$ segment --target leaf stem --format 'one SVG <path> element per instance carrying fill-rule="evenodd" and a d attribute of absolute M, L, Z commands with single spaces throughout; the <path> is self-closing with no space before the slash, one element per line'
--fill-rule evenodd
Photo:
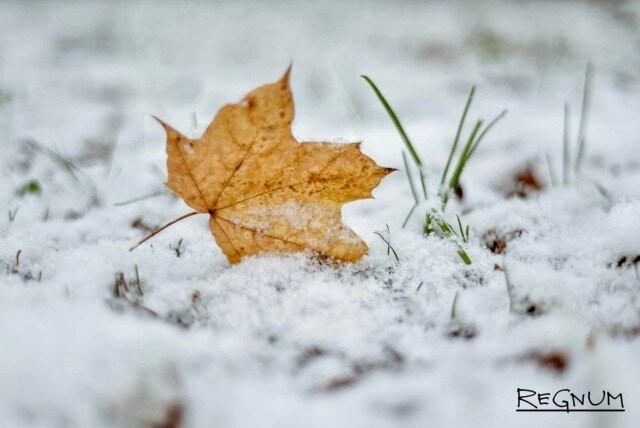
<path fill-rule="evenodd" d="M 145 242 L 153 237 L 157 234 L 176 223 L 191 216 L 202 213 L 195 211 L 189 213 L 179 217 L 156 229 L 150 233 L 128 250 L 132 251 Z"/>

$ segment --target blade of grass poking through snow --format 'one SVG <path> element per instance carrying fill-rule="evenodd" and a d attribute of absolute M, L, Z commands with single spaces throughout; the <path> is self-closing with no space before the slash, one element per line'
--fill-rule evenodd
<path fill-rule="evenodd" d="M 455 169 L 452 174 L 449 184 L 449 188 L 450 190 L 454 189 L 458 185 L 459 179 L 464 169 L 469 158 L 468 156 L 476 136 L 479 130 L 482 125 L 482 121 L 478 120 L 475 125 L 461 153 L 460 154 L 458 162 Z"/>
<path fill-rule="evenodd" d="M 412 207 L 406 216 L 403 222 L 401 227 L 404 228 L 408 222 L 418 205 L 417 203 L 414 203 Z"/>
<path fill-rule="evenodd" d="M 570 180 L 569 174 L 570 170 L 570 162 L 569 129 L 570 113 L 570 109 L 569 105 L 565 102 L 564 111 L 564 121 L 563 144 L 563 185 L 568 185 Z"/>
<path fill-rule="evenodd" d="M 461 239 L 462 237 L 463 242 L 467 243 L 468 241 L 468 232 L 469 228 L 467 225 L 466 232 L 465 234 L 465 229 L 464 229 L 461 221 L 458 215 L 456 213 L 456 217 L 460 233 Z"/>
<path fill-rule="evenodd" d="M 423 164 L 420 158 L 412 144 L 401 123 L 394 111 L 373 81 L 366 75 L 360 76 L 368 83 L 385 109 L 401 137 L 408 150 L 417 166 L 421 168 Z"/>
<path fill-rule="evenodd" d="M 14 221 L 16 217 L 18 210 L 19 212 L 19 207 L 14 210 L 8 210 L 8 215 L 9 221 L 10 223 Z"/>
<path fill-rule="evenodd" d="M 446 221 L 441 218 L 434 216 L 434 220 L 444 235 L 450 239 L 454 242 L 457 248 L 457 252 L 462 261 L 467 265 L 471 265 L 472 261 L 471 260 L 466 252 L 459 243 L 460 238 L 455 231 Z"/>
<path fill-rule="evenodd" d="M 545 156 L 550 182 L 552 186 L 553 187 L 557 187 L 558 183 L 557 176 L 553 167 L 553 164 L 550 156 L 548 152 L 545 151 Z"/>
<path fill-rule="evenodd" d="M 471 148 L 467 156 L 467 160 L 470 158 L 486 135 L 493 127 L 496 123 L 506 116 L 508 111 L 505 109 L 488 124 L 480 134 Z"/>
<path fill-rule="evenodd" d="M 406 176 L 409 183 L 412 195 L 416 204 L 418 203 L 418 198 L 416 190 L 414 185 L 413 180 L 410 169 L 408 163 L 406 155 L 404 151 L 402 151 L 402 156 L 405 169 Z"/>
<path fill-rule="evenodd" d="M 593 67 L 591 63 L 588 63 L 586 68 L 581 110 L 580 120 L 577 139 L 577 146 L 578 146 L 575 165 L 575 170 L 576 176 L 579 175 L 584 157 L 585 149 L 586 129 L 591 100 L 591 93 L 593 74 Z"/>
<path fill-rule="evenodd" d="M 469 257 L 465 251 L 460 247 L 459 246 L 457 252 L 462 261 L 467 265 L 471 265 L 472 263 L 471 259 Z"/>
<path fill-rule="evenodd" d="M 34 139 L 31 138 L 26 140 L 26 144 L 47 156 L 64 171 L 68 173 L 74 181 L 80 185 L 86 184 L 94 193 L 97 187 L 95 182 L 91 176 L 86 173 L 63 156 L 58 152 L 40 143 Z M 82 181 L 76 172 L 84 176 L 85 182 Z"/>
<path fill-rule="evenodd" d="M 422 160 L 418 154 L 395 112 L 381 92 L 372 80 L 366 75 L 360 76 L 368 83 L 385 109 L 387 113 L 401 137 L 405 145 L 418 169 L 423 195 L 426 200 L 427 197 L 427 192 Z"/>
<path fill-rule="evenodd" d="M 425 216 L 425 222 L 423 230 L 424 235 L 429 235 L 435 231 L 432 227 L 433 217 L 428 211 Z"/>
<path fill-rule="evenodd" d="M 53 150 L 33 139 L 26 140 L 26 144 L 38 151 L 50 157 L 53 162 L 57 164 L 73 178 L 73 180 L 79 183 L 81 181 L 75 172 L 75 170 L 81 171 L 77 167 L 57 152 Z"/>
<path fill-rule="evenodd" d="M 414 199 L 414 203 L 412 207 L 406 217 L 401 227 L 404 228 L 418 204 L 419 200 L 418 199 L 417 193 L 414 185 L 413 180 L 410 169 L 405 152 L 402 150 L 402 156 L 406 174 L 410 187 L 412 195 Z"/>
<path fill-rule="evenodd" d="M 456 150 L 464 123 L 475 93 L 475 85 L 471 89 L 466 102 L 458 127 L 448 158 L 441 178 L 441 185 L 444 185 L 448 172 L 453 156 Z"/>
<path fill-rule="evenodd" d="M 456 290 L 452 303 L 450 317 L 451 321 L 455 320 L 457 317 L 457 305 L 459 293 L 459 290 Z"/>
<path fill-rule="evenodd" d="M 390 243 L 390 241 L 386 238 L 379 232 L 375 230 L 374 234 L 378 235 L 387 245 L 387 253 L 388 255 L 390 250 L 391 251 L 397 261 L 401 261 L 400 260 L 395 250 Z M 387 231 L 389 231 L 388 224 L 387 226 Z"/>
<path fill-rule="evenodd" d="M 609 205 L 613 205 L 613 199 L 612 195 L 608 192 L 604 186 L 597 182 L 593 180 L 591 182 L 599 193 L 608 201 Z"/>

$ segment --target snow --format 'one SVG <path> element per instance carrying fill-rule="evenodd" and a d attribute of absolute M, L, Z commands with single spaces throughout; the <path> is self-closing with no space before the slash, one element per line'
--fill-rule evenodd
<path fill-rule="evenodd" d="M 282 2 L 3 2 L 0 11 L 0 205 L 5 212 L 0 218 L 0 419 L 5 427 L 57 426 L 324 427 L 458 426 L 462 427 L 637 426 L 640 403 L 640 277 L 634 259 L 640 252 L 640 157 L 637 112 L 640 108 L 639 3 L 544 2 Z M 150 229 L 189 211 L 187 206 L 162 186 L 166 176 L 163 130 L 149 114 L 156 115 L 190 136 L 199 136 L 221 105 L 236 101 L 256 86 L 277 79 L 291 62 L 296 112 L 294 133 L 300 141 L 363 141 L 362 150 L 381 165 L 402 168 L 401 140 L 360 74 L 370 75 L 396 109 L 425 162 L 429 192 L 434 193 L 469 87 L 479 87 L 470 117 L 492 118 L 506 107 L 509 115 L 489 134 L 462 176 L 463 200 L 450 200 L 447 219 L 458 213 L 471 230 L 471 241 L 463 246 L 473 263 L 466 267 L 452 241 L 421 235 L 422 221 L 433 200 L 421 205 L 405 229 L 400 226 L 413 201 L 402 170 L 385 178 L 372 199 L 347 204 L 342 217 L 368 244 L 371 252 L 361 263 L 337 266 L 306 255 L 261 255 L 230 266 L 210 235 L 207 216 L 189 217 L 130 253 L 128 249 Z M 563 104 L 572 106 L 572 138 L 576 137 L 585 65 L 590 59 L 596 70 L 583 173 L 567 186 L 550 186 L 545 157 L 549 153 L 556 171 L 561 170 Z M 626 413 L 516 414 L 517 388 L 623 393 Z M 528 167 L 545 188 L 524 198 L 507 195 L 517 174 Z M 40 184 L 41 194 L 16 195 L 17 190 L 33 179 Z M 504 253 L 491 253 L 488 239 L 505 239 Z M 399 262 L 373 232 L 387 233 Z M 43 147 L 53 149 L 76 166 L 68 167 Z M 116 286 L 121 272 L 130 289 Z M 143 296 L 135 289 L 137 265 Z"/>

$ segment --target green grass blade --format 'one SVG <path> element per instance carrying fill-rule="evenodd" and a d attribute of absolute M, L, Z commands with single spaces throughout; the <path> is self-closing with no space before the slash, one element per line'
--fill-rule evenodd
<path fill-rule="evenodd" d="M 458 254 L 459 256 L 466 265 L 471 265 L 472 263 L 472 262 L 467 253 L 460 247 L 458 249 Z"/>
<path fill-rule="evenodd" d="M 377 231 L 375 231 L 374 234 L 378 235 L 387 245 L 387 251 L 389 251 L 390 249 L 394 256 L 397 261 L 401 261 L 400 260 L 395 250 L 387 239 L 383 237 L 381 233 Z"/>
<path fill-rule="evenodd" d="M 474 152 L 487 133 L 491 130 L 493 126 L 503 118 L 505 117 L 508 111 L 505 109 L 488 124 L 480 134 L 473 145 L 467 156 L 467 159 L 471 157 Z"/>
<path fill-rule="evenodd" d="M 33 139 L 28 139 L 26 142 L 28 145 L 46 155 L 63 170 L 70 175 L 75 182 L 81 182 L 75 171 L 80 171 L 80 169 L 56 151 L 44 145 Z"/>
<path fill-rule="evenodd" d="M 458 298 L 459 294 L 459 290 L 456 290 L 452 303 L 450 318 L 452 321 L 456 319 L 457 317 L 456 311 L 457 307 Z"/>
<path fill-rule="evenodd" d="M 514 308 L 514 289 L 509 272 L 509 271 L 506 264 L 503 264 L 503 270 L 505 278 L 505 282 L 507 291 L 507 293 L 509 300 L 509 313 L 512 313 Z"/>
<path fill-rule="evenodd" d="M 433 218 L 438 226 L 445 236 L 449 239 L 455 244 L 457 248 L 457 252 L 462 261 L 467 265 L 471 265 L 472 262 L 465 250 L 462 247 L 458 241 L 458 239 L 462 239 L 455 231 L 445 220 L 441 218 L 436 215 Z"/>
<path fill-rule="evenodd" d="M 575 167 L 576 176 L 578 175 L 582 166 L 585 150 L 586 138 L 585 136 L 589 110 L 590 110 L 593 73 L 593 67 L 591 63 L 588 63 L 585 74 L 585 78 L 582 101 L 580 122 L 578 131 L 577 142 L 578 147 L 577 151 Z"/>
<path fill-rule="evenodd" d="M 471 89 L 466 102 L 458 127 L 448 158 L 441 178 L 441 185 L 444 185 L 448 172 L 453 156 L 457 147 L 464 123 L 469 109 L 473 98 L 475 93 L 475 85 Z"/>
<path fill-rule="evenodd" d="M 402 156 L 406 174 L 415 203 L 417 204 L 419 200 L 418 201 L 418 196 L 414 185 L 413 178 L 411 174 L 409 165 L 407 159 L 407 157 L 404 151 L 402 151 Z"/>
<path fill-rule="evenodd" d="M 478 120 L 475 125 L 459 157 L 458 162 L 449 182 L 449 188 L 450 190 L 454 189 L 457 185 L 461 175 L 466 165 L 472 145 L 479 130 L 482 125 L 482 121 Z"/>
<path fill-rule="evenodd" d="M 406 228 L 405 227 L 413 213 L 419 204 L 415 203 L 410 210 L 402 224 L 402 228 Z"/>
<path fill-rule="evenodd" d="M 425 181 L 425 177 L 423 172 L 421 168 L 419 168 L 419 173 L 422 190 L 424 199 L 426 200 L 427 198 L 427 189 Z"/>
<path fill-rule="evenodd" d="M 570 173 L 570 148 L 569 144 L 570 110 L 569 105 L 565 102 L 564 111 L 564 121 L 563 144 L 563 185 L 568 185 L 570 180 L 569 171 Z"/>
<path fill-rule="evenodd" d="M 558 183 L 557 175 L 556 175 L 551 158 L 548 152 L 545 152 L 545 157 L 548 171 L 550 180 L 552 187 L 557 187 Z"/>
<path fill-rule="evenodd" d="M 611 194 L 607 191 L 605 187 L 593 179 L 591 182 L 599 193 L 608 201 L 609 205 L 613 204 L 614 200 Z"/>
<path fill-rule="evenodd" d="M 461 221 L 458 215 L 457 214 L 455 215 L 456 217 L 460 233 L 461 236 L 463 241 L 466 242 L 465 232 Z"/>
<path fill-rule="evenodd" d="M 366 75 L 360 76 L 368 83 L 385 109 L 401 137 L 408 150 L 417 166 L 421 168 L 423 164 L 401 123 L 394 111 L 380 91 L 373 81 Z"/>
<path fill-rule="evenodd" d="M 427 212 L 425 216 L 425 223 L 423 228 L 423 232 L 425 235 L 429 235 L 434 232 L 432 225 L 434 218 L 431 214 L 432 213 Z"/>

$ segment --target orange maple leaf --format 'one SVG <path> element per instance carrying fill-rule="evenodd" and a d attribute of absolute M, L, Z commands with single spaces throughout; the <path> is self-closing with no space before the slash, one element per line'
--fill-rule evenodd
<path fill-rule="evenodd" d="M 360 143 L 342 144 L 326 142 L 299 143 L 292 135 L 291 126 L 294 116 L 294 107 L 289 82 L 290 68 L 279 81 L 255 89 L 238 103 L 225 106 L 217 114 L 200 139 L 189 139 L 158 118 L 167 133 L 167 152 L 168 186 L 196 211 L 170 222 L 167 226 L 191 215 L 204 212 L 210 214 L 210 227 L 216 241 L 231 263 L 236 263 L 244 256 L 266 251 L 294 252 L 308 249 L 333 259 L 356 262 L 367 253 L 368 247 L 355 233 L 341 222 L 341 207 L 345 202 L 372 197 L 371 192 L 393 168 L 382 168 L 359 150 Z"/>

